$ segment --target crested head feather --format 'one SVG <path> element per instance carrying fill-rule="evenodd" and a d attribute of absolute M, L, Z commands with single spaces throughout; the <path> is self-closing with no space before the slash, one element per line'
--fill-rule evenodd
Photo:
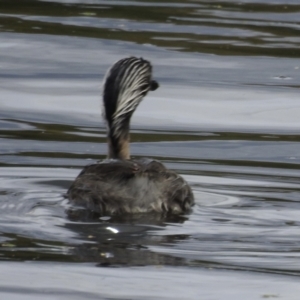
<path fill-rule="evenodd" d="M 117 61 L 108 71 L 104 80 L 103 96 L 104 106 L 104 115 L 113 136 L 118 137 L 123 133 L 123 127 L 129 127 L 130 118 L 140 102 L 149 90 L 155 90 L 158 86 L 157 82 L 152 80 L 152 67 L 150 63 L 142 58 L 130 57 Z M 129 128 L 125 128 L 126 131 Z"/>

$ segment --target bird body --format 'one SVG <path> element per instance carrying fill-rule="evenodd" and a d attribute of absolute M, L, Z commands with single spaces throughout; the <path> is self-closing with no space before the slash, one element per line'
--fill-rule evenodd
<path fill-rule="evenodd" d="M 108 159 L 85 167 L 69 188 L 67 195 L 71 202 L 101 214 L 146 213 L 152 212 L 177 214 L 189 211 L 194 203 L 194 198 L 191 188 L 183 178 L 175 172 L 166 168 L 162 163 L 151 159 L 130 159 L 129 142 L 129 130 L 131 116 L 144 96 L 150 91 L 158 88 L 158 83 L 152 79 L 152 68 L 149 62 L 141 58 L 129 57 L 116 62 L 109 70 L 104 81 L 103 96 L 104 116 L 108 129 Z"/>
<path fill-rule="evenodd" d="M 77 205 L 83 206 L 93 211 L 104 214 L 141 213 L 153 212 L 170 213 L 181 213 L 190 209 L 191 203 L 192 193 L 190 188 L 181 176 L 177 175 L 174 171 L 167 170 L 164 165 L 157 161 L 148 159 L 121 161 L 123 160 L 106 160 L 102 162 L 88 166 L 82 171 L 73 184 L 73 186 L 69 191 L 69 197 L 74 200 Z"/>

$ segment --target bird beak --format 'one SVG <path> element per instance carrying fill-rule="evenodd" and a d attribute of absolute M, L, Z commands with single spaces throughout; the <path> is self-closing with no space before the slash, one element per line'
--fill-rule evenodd
<path fill-rule="evenodd" d="M 151 91 L 155 91 L 159 86 L 158 82 L 154 80 L 151 81 L 150 89 Z"/>

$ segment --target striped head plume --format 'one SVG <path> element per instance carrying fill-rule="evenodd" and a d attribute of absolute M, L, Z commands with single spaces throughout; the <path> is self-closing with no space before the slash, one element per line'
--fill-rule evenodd
<path fill-rule="evenodd" d="M 104 79 L 103 96 L 104 112 L 104 116 L 113 135 L 117 137 L 121 135 L 124 131 L 129 130 L 129 122 L 132 115 L 138 105 L 149 90 L 154 90 L 158 88 L 158 83 L 152 79 L 152 67 L 150 63 L 142 58 L 131 57 L 125 58 L 118 61 L 109 69 Z"/>

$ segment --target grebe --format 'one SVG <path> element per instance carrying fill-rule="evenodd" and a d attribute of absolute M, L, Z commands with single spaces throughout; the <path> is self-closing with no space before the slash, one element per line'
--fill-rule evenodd
<path fill-rule="evenodd" d="M 150 63 L 142 58 L 130 57 L 119 60 L 109 69 L 104 79 L 103 93 L 104 117 L 107 124 L 108 150 L 108 159 L 98 163 L 86 166 L 71 185 L 67 193 L 70 202 L 101 214 L 147 213 L 153 212 L 178 214 L 189 211 L 194 202 L 194 198 L 191 188 L 184 179 L 173 171 L 169 170 L 160 162 L 150 159 L 130 159 L 129 144 L 129 132 L 131 116 L 144 96 L 150 91 L 158 89 L 158 83 L 152 79 L 152 67 Z"/>

